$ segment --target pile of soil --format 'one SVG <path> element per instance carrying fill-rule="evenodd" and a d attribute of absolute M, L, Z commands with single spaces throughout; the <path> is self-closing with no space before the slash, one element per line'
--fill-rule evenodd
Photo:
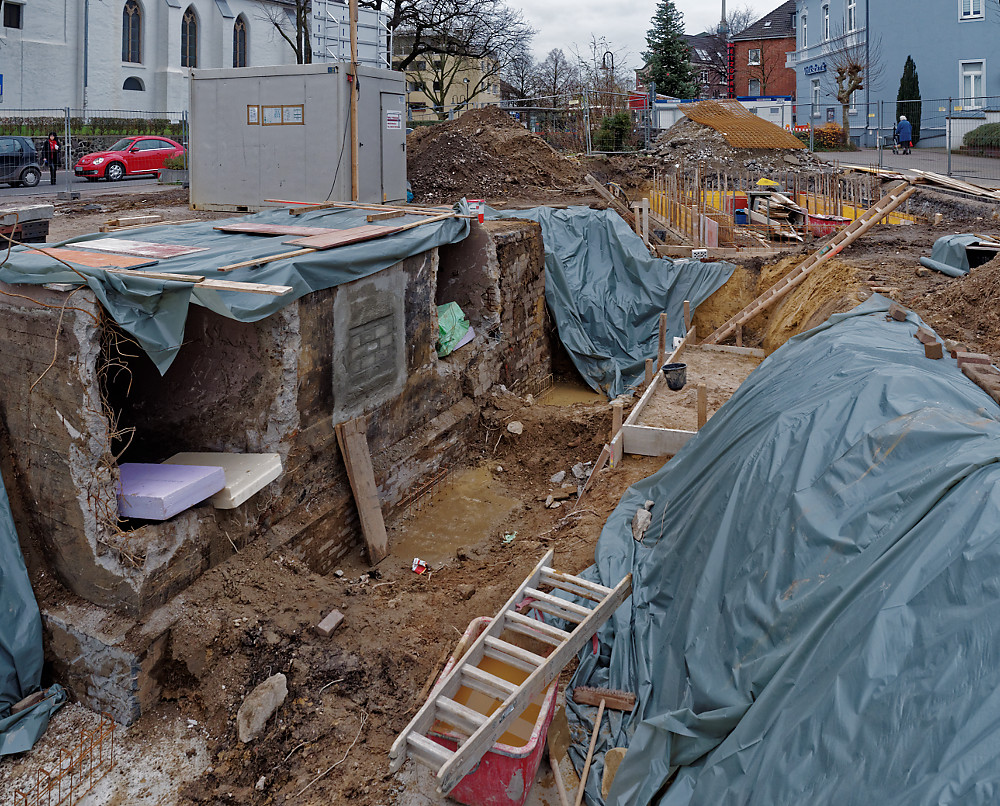
<path fill-rule="evenodd" d="M 541 138 L 529 132 L 508 114 L 494 106 L 467 112 L 457 119 L 417 129 L 407 136 L 407 171 L 416 203 L 450 203 L 463 197 L 494 199 L 524 194 L 526 190 L 557 190 L 577 189 L 581 184 L 585 173 L 579 163 L 558 153 Z"/>
<path fill-rule="evenodd" d="M 686 118 L 682 118 L 658 137 L 651 151 L 651 156 L 661 166 L 671 168 L 687 164 L 700 166 L 703 170 L 736 173 L 817 172 L 832 171 L 833 166 L 803 149 L 741 149 L 730 146 L 719 131 Z"/>
<path fill-rule="evenodd" d="M 934 312 L 930 318 L 939 334 L 975 345 L 980 349 L 994 356 L 1000 355 L 1000 314 L 996 307 L 996 301 L 1000 296 L 1000 256 L 974 269 L 964 277 L 950 280 L 940 289 L 929 294 L 924 299 L 922 306 Z"/>

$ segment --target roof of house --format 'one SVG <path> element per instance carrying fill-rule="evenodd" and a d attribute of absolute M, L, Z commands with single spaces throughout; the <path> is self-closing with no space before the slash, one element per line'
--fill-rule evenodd
<path fill-rule="evenodd" d="M 689 50 L 690 62 L 695 63 L 710 64 L 722 56 L 723 54 L 719 52 L 720 44 L 719 38 L 709 33 L 703 33 L 695 35 L 684 34 L 684 38 L 688 46 Z M 713 61 L 712 50 L 716 51 L 716 55 Z"/>
<path fill-rule="evenodd" d="M 786 38 L 795 36 L 794 16 L 796 11 L 796 0 L 788 0 L 766 15 L 739 34 L 732 37 L 733 41 Z"/>

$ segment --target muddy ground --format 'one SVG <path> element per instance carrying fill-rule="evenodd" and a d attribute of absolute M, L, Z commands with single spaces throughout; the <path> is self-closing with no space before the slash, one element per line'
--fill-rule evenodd
<path fill-rule="evenodd" d="M 554 549 L 557 567 L 576 573 L 591 564 L 600 529 L 627 486 L 657 470 L 663 460 L 628 457 L 618 469 L 602 471 L 581 503 L 545 509 L 544 498 L 562 487 L 549 481 L 552 474 L 595 459 L 608 436 L 611 415 L 607 404 L 561 385 L 549 398 L 562 406 L 504 398 L 483 414 L 483 427 L 467 457 L 473 473 L 444 486 L 406 520 L 393 524 L 393 538 L 406 546 L 407 556 L 391 556 L 372 571 L 359 552 L 341 566 L 342 575 L 317 576 L 288 553 L 267 554 L 263 545 L 253 545 L 204 576 L 184 594 L 188 604 L 183 627 L 171 648 L 163 705 L 126 733 L 128 768 L 160 765 L 169 782 L 151 800 L 119 794 L 90 803 L 267 804 L 403 804 L 403 784 L 388 772 L 388 748 L 424 699 L 428 686 L 471 619 L 494 613 L 547 549 Z M 789 337 L 855 305 L 877 288 L 915 310 L 943 335 L 961 338 L 972 348 L 1000 358 L 1000 320 L 994 311 L 1000 266 L 962 281 L 919 271 L 918 256 L 928 254 L 936 237 L 958 231 L 1000 236 L 995 207 L 941 192 L 920 190 L 909 210 L 930 220 L 937 211 L 944 215 L 940 225 L 878 226 L 745 330 L 744 344 L 774 350 Z M 699 333 L 708 333 L 783 275 L 807 254 L 801 249 L 776 258 L 741 260 L 731 281 L 695 314 Z M 146 200 L 103 201 L 100 211 L 60 205 L 50 240 L 93 231 L 114 214 L 153 209 L 173 219 L 217 216 L 187 211 L 182 191 L 170 191 Z M 288 676 L 289 697 L 258 739 L 244 746 L 236 740 L 235 713 L 252 687 L 279 670 Z M 420 554 L 419 538 L 450 519 L 457 523 L 447 551 L 434 551 L 429 572 L 418 576 L 410 570 L 411 553 Z M 0 779 L 0 797 L 12 780 L 44 760 L 30 755 L 6 764 Z M 333 637 L 320 638 L 313 626 L 334 607 L 346 616 Z M 531 203 L 568 203 L 577 198 L 546 191 L 523 196 Z M 513 417 L 524 425 L 520 436 L 498 427 Z M 164 749 L 179 723 L 192 729 Z M 464 521 L 455 511 L 463 507 L 481 516 Z M 505 204 L 522 189 L 487 200 Z M 68 708 L 53 723 L 77 718 Z M 121 786 L 153 786 L 143 778 Z"/>

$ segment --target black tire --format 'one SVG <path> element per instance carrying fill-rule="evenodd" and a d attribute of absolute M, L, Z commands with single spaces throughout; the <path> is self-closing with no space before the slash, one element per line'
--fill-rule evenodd
<path fill-rule="evenodd" d="M 24 187 L 34 187 L 39 184 L 41 175 L 39 170 L 33 167 L 29 167 L 23 170 L 20 177 L 20 184 Z"/>
<path fill-rule="evenodd" d="M 109 164 L 105 171 L 105 178 L 110 182 L 114 182 L 122 180 L 126 174 L 125 166 L 121 163 L 116 161 Z"/>

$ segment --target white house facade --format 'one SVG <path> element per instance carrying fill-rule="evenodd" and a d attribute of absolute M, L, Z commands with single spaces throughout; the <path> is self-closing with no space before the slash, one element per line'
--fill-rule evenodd
<path fill-rule="evenodd" d="M 278 19 L 294 40 L 294 26 L 287 2 L 251 0 L 0 0 L 0 117 L 7 110 L 70 108 L 95 115 L 105 110 L 180 113 L 188 107 L 189 69 L 280 65 L 296 62 L 292 47 L 278 32 L 272 19 Z M 345 6 L 332 0 L 316 4 L 311 22 L 315 62 L 344 58 L 337 50 L 344 38 L 339 10 Z M 363 20 L 361 31 L 378 41 L 378 20 Z"/>

